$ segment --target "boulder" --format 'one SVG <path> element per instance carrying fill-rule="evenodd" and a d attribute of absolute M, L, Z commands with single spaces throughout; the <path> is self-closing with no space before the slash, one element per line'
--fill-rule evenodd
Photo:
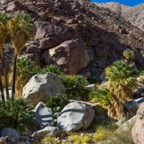
<path fill-rule="evenodd" d="M 136 118 L 138 117 L 135 116 L 125 122 L 115 131 L 117 134 L 125 132 L 131 131 L 131 130 L 134 125 L 136 121 Z"/>
<path fill-rule="evenodd" d="M 38 127 L 38 129 L 42 129 L 48 126 L 50 126 L 54 124 L 54 122 L 53 113 L 51 109 L 46 107 L 46 106 L 43 102 L 39 102 L 35 108 L 34 110 L 35 114 L 35 119 L 37 123 Z"/>
<path fill-rule="evenodd" d="M 88 55 L 87 52 L 83 46 L 82 40 L 80 39 L 72 39 L 74 40 L 69 40 L 64 42 L 58 46 L 49 50 L 49 53 L 51 57 L 55 62 L 56 64 L 60 66 L 65 73 L 70 74 L 76 74 L 80 69 L 84 68 L 89 64 L 90 60 Z"/>
<path fill-rule="evenodd" d="M 0 133 L 0 136 L 3 137 L 7 137 L 8 136 L 9 137 L 11 142 L 16 142 L 20 140 L 20 136 L 19 131 L 18 133 L 15 129 L 11 128 L 3 128 Z"/>
<path fill-rule="evenodd" d="M 83 103 L 79 102 L 73 102 L 71 103 L 70 103 L 66 106 L 64 108 L 59 115 L 58 120 L 57 118 L 58 127 L 63 130 L 68 132 L 69 131 L 76 131 L 82 129 L 87 129 L 91 124 L 94 118 L 95 114 L 95 113 L 92 107 Z"/>
<path fill-rule="evenodd" d="M 135 143 L 138 144 L 144 144 L 144 103 L 142 103 L 139 108 L 137 112 L 137 119 L 135 124 L 133 128 L 132 129 L 132 137 Z"/>
<path fill-rule="evenodd" d="M 43 129 L 38 131 L 37 131 L 32 134 L 32 137 L 36 138 L 40 138 L 44 137 L 48 135 L 53 136 L 57 136 L 61 134 L 61 130 L 57 127 L 48 126 Z"/>
<path fill-rule="evenodd" d="M 136 115 L 136 113 L 140 105 L 140 104 L 144 102 L 144 97 L 142 98 L 134 99 L 134 100 L 126 102 L 124 105 L 124 113 L 128 116 L 132 116 Z"/>
<path fill-rule="evenodd" d="M 39 39 L 40 40 L 47 37 L 54 35 L 58 35 L 62 32 L 62 28 L 53 24 L 52 24 L 49 22 L 40 22 L 39 21 L 35 22 L 35 23 L 37 31 L 36 32 L 35 39 Z"/>
<path fill-rule="evenodd" d="M 59 78 L 54 74 L 50 73 L 46 73 L 44 74 L 40 74 L 33 76 L 25 86 L 24 85 L 23 92 L 23 97 L 26 99 L 34 106 L 40 101 L 41 101 L 45 102 L 44 101 L 48 100 L 49 97 L 52 97 L 58 94 L 59 93 L 64 93 L 65 91 L 65 89 L 62 83 Z"/>

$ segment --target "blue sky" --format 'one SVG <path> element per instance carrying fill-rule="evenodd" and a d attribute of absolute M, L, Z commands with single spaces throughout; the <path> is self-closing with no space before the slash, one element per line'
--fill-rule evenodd
<path fill-rule="evenodd" d="M 139 4 L 144 3 L 144 0 L 90 0 L 93 2 L 102 2 L 102 3 L 114 1 L 112 2 L 119 2 L 125 5 L 132 6 L 138 5 Z"/>

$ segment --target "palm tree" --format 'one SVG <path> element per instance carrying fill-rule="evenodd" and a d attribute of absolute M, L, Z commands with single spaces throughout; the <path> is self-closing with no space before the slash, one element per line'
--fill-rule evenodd
<path fill-rule="evenodd" d="M 115 63 L 110 67 L 106 68 L 106 77 L 108 78 L 109 82 L 109 89 L 115 96 L 117 103 L 118 108 L 119 106 L 119 115 L 121 112 L 121 116 L 123 113 L 122 111 L 123 107 L 123 106 L 126 101 L 127 100 L 132 98 L 133 94 L 133 88 L 137 86 L 136 78 L 138 73 L 137 69 L 135 68 L 133 63 L 129 63 L 129 62 L 124 60 L 120 60 L 120 61 L 113 62 Z M 118 116 L 114 116 L 117 117 L 119 120 L 120 116 L 120 115 Z"/>
<path fill-rule="evenodd" d="M 12 99 L 14 99 L 15 89 L 16 70 L 16 65 L 17 57 L 19 53 L 29 39 L 34 36 L 34 33 L 35 29 L 34 25 L 31 20 L 31 17 L 27 14 L 18 14 L 17 16 L 13 18 L 8 21 L 8 29 L 10 36 L 12 45 L 14 49 L 14 61 L 13 72 L 12 93 Z"/>
<path fill-rule="evenodd" d="M 123 56 L 129 61 L 133 61 L 135 59 L 135 55 L 133 51 L 134 50 L 127 49 L 123 52 Z"/>
<path fill-rule="evenodd" d="M 3 44 L 7 36 L 7 25 L 6 27 L 8 20 L 8 18 L 6 14 L 2 13 L 0 13 L 0 53 L 2 60 L 2 68 L 4 76 L 5 84 L 6 92 L 7 100 L 9 97 L 8 82 L 7 78 L 7 74 L 6 70 L 5 65 L 4 55 Z M 1 82 L 3 81 L 1 80 L 0 80 Z"/>
<path fill-rule="evenodd" d="M 17 59 L 16 70 L 16 74 L 17 72 L 16 76 L 15 89 L 16 96 L 22 96 L 22 90 L 25 85 L 33 75 L 40 73 L 40 67 L 36 66 L 36 64 L 31 60 L 24 57 L 20 58 Z M 13 73 L 11 72 L 9 76 L 9 80 L 11 84 L 12 82 Z"/>

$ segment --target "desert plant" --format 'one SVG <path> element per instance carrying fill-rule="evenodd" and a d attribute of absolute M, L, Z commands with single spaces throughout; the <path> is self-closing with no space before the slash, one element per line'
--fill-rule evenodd
<path fill-rule="evenodd" d="M 98 105 L 102 105 L 100 106 L 104 107 L 108 106 L 111 102 L 111 100 L 112 100 L 114 96 L 113 95 L 109 90 L 105 88 L 106 89 L 100 89 L 93 91 L 92 90 L 89 94 L 89 98 L 92 99 L 96 99 L 94 100 L 100 104 Z"/>
<path fill-rule="evenodd" d="M 61 144 L 60 140 L 58 138 L 51 136 L 47 136 L 42 139 L 42 144 Z"/>
<path fill-rule="evenodd" d="M 114 118 L 115 118 L 116 113 L 118 116 L 119 112 L 118 101 L 115 96 L 115 95 L 111 93 L 108 89 L 104 88 L 106 89 L 100 89 L 93 91 L 90 92 L 89 95 L 90 100 L 93 100 L 93 102 L 98 103 L 96 104 L 102 107 L 107 110 L 108 110 L 109 117 L 110 116 Z"/>
<path fill-rule="evenodd" d="M 144 76 L 144 70 L 140 72 L 139 75 L 140 76 Z"/>
<path fill-rule="evenodd" d="M 82 136 L 77 135 L 73 135 L 68 137 L 68 141 L 70 144 L 70 142 L 74 144 L 78 144 L 89 143 L 91 140 L 91 136 L 90 135 L 86 135 L 86 134 Z"/>
<path fill-rule="evenodd" d="M 6 14 L 2 13 L 0 13 L 0 53 L 2 60 L 2 68 L 4 76 L 5 85 L 6 89 L 6 95 L 8 100 L 9 96 L 8 85 L 7 75 L 6 68 L 5 69 L 5 64 L 4 53 L 3 44 L 7 36 L 8 30 L 7 29 L 7 25 L 6 27 L 9 18 L 8 18 Z M 1 85 L 2 89 L 3 89 L 3 88 Z M 1 79 L 0 81 L 2 81 Z"/>
<path fill-rule="evenodd" d="M 60 69 L 58 66 L 54 65 L 49 65 L 47 66 L 43 68 L 42 68 L 40 73 L 42 74 L 48 72 L 58 75 L 60 75 L 61 74 Z"/>
<path fill-rule="evenodd" d="M 69 102 L 67 98 L 65 98 L 67 97 L 61 94 L 57 94 L 56 96 L 51 98 L 48 100 L 47 99 L 46 106 L 52 109 L 54 113 L 55 112 L 60 112 L 68 103 Z"/>
<path fill-rule="evenodd" d="M 25 85 L 33 75 L 40 73 L 40 68 L 37 66 L 35 64 L 31 59 L 26 59 L 24 56 L 23 58 L 19 58 L 17 59 L 16 68 L 17 75 L 16 76 L 16 81 L 15 86 L 16 96 L 22 96 L 22 90 Z M 12 71 L 9 76 L 10 81 L 12 82 L 12 76 L 13 78 Z"/>
<path fill-rule="evenodd" d="M 67 98 L 82 99 L 86 99 L 88 94 L 88 91 L 85 87 L 87 82 L 83 77 L 78 75 L 76 76 L 61 75 L 60 78 L 62 82 L 65 87 L 66 91 L 66 94 Z"/>
<path fill-rule="evenodd" d="M 135 55 L 133 51 L 134 50 L 127 49 L 123 52 L 123 56 L 129 61 L 133 61 L 135 59 Z"/>
<path fill-rule="evenodd" d="M 15 86 L 16 70 L 16 65 L 17 57 L 19 53 L 24 46 L 27 41 L 32 37 L 34 36 L 34 33 L 35 29 L 34 25 L 31 20 L 31 17 L 27 14 L 18 14 L 18 15 L 14 17 L 9 20 L 7 25 L 10 36 L 11 42 L 14 49 L 14 59 L 13 76 L 13 82 L 12 87 L 13 85 L 12 92 L 12 99 L 14 99 L 15 90 Z"/>
<path fill-rule="evenodd" d="M 94 141 L 102 141 L 106 140 L 111 136 L 114 131 L 115 130 L 108 129 L 105 127 L 101 125 L 98 125 L 96 129 L 96 132 L 94 136 Z"/>
<path fill-rule="evenodd" d="M 23 129 L 28 127 L 32 125 L 33 123 L 34 112 L 33 114 L 32 109 L 32 108 L 26 100 L 22 99 L 16 99 L 13 101 L 9 100 L 5 102 L 5 103 L 4 105 L 1 101 L 0 104 L 0 108 L 1 106 L 0 113 L 0 119 L 1 123 L 0 124 L 0 128 L 8 127 L 12 127 L 18 129 Z"/>
<path fill-rule="evenodd" d="M 123 105 L 126 101 L 127 100 L 132 98 L 133 94 L 133 87 L 134 89 L 137 85 L 136 78 L 138 74 L 138 72 L 133 63 L 128 63 L 130 62 L 123 60 L 118 61 L 114 62 L 112 66 L 107 68 L 105 74 L 106 72 L 106 77 L 108 78 L 109 82 L 109 90 L 114 94 L 117 101 L 116 107 L 117 106 L 118 106 L 120 111 L 119 112 L 119 116 L 115 116 L 118 118 L 120 118 L 120 112 L 122 116 L 122 113 Z M 117 112 L 116 114 L 118 114 Z"/>

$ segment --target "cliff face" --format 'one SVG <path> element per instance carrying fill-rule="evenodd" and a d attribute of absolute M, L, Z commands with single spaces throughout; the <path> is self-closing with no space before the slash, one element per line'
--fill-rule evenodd
<path fill-rule="evenodd" d="M 61 67 L 64 72 L 70 74 L 75 74 L 79 72 L 85 74 L 87 77 L 100 74 L 106 66 L 110 65 L 114 61 L 122 58 L 122 53 L 126 48 L 130 48 L 134 50 L 136 54 L 136 63 L 139 68 L 144 68 L 144 59 L 142 55 L 144 52 L 144 32 L 128 23 L 124 18 L 116 14 L 108 9 L 99 7 L 95 5 L 95 4 L 85 0 L 42 0 L 30 1 L 26 0 L 22 2 L 23 1 L 17 1 L 9 2 L 4 0 L 0 6 L 0 11 L 6 12 L 8 15 L 12 16 L 18 13 L 26 12 L 31 15 L 36 27 L 36 33 L 35 38 L 28 43 L 27 44 L 25 49 L 27 56 L 35 60 L 37 64 L 43 66 L 52 63 L 56 64 Z"/>
<path fill-rule="evenodd" d="M 113 11 L 119 15 L 123 17 L 129 22 L 133 25 L 139 28 L 144 31 L 144 4 L 136 5 L 138 6 L 132 7 L 126 6 L 122 4 L 114 2 L 109 2 L 107 3 L 95 3 L 96 5 L 101 7 L 108 8 Z"/>

